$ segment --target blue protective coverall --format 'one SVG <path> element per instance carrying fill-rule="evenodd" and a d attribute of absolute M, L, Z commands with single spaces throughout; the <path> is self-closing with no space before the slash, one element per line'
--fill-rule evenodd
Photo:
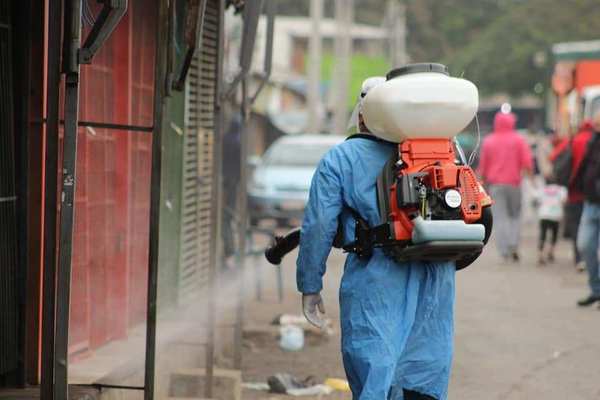
<path fill-rule="evenodd" d="M 339 294 L 341 313 L 342 351 L 344 366 L 354 399 L 366 400 L 403 399 L 403 388 L 442 400 L 446 398 L 453 348 L 453 312 L 455 284 L 455 267 L 453 262 L 432 263 L 418 262 L 396 263 L 376 248 L 370 260 L 361 260 L 354 254 L 349 254 L 346 261 Z M 347 207 L 354 208 L 372 226 L 379 224 L 380 220 L 376 197 L 376 180 L 386 162 L 398 148 L 389 144 L 363 139 L 348 140 L 329 151 L 320 162 L 313 178 L 303 223 L 297 265 L 297 287 L 301 293 L 319 293 L 322 288 L 322 280 L 340 216 L 344 227 L 345 244 L 354 241 L 355 222 Z"/>

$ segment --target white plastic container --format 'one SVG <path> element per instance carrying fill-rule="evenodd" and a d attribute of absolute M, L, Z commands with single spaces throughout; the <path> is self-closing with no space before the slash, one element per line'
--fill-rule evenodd
<path fill-rule="evenodd" d="M 404 75 L 394 78 L 371 89 L 365 97 L 362 106 L 362 112 L 365 124 L 373 134 L 383 139 L 398 143 L 410 138 L 448 138 L 453 137 L 462 131 L 472 121 L 477 111 L 479 102 L 477 87 L 472 83 L 464 79 L 453 78 L 441 73 L 427 72 L 421 72 Z"/>
<path fill-rule="evenodd" d="M 280 340 L 279 344 L 282 349 L 288 351 L 297 351 L 301 350 L 304 346 L 304 330 L 300 327 L 296 325 L 290 324 L 280 326 Z"/>

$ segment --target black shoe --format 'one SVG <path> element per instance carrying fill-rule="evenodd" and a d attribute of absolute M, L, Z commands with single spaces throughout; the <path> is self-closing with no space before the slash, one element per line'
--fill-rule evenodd
<path fill-rule="evenodd" d="M 517 252 L 513 252 L 511 255 L 512 261 L 516 263 L 519 263 L 520 261 L 520 257 L 518 253 Z"/>
<path fill-rule="evenodd" d="M 585 307 L 589 306 L 595 303 L 596 302 L 600 301 L 600 296 L 594 295 L 589 295 L 589 296 L 585 298 L 578 301 L 577 304 L 578 306 Z"/>

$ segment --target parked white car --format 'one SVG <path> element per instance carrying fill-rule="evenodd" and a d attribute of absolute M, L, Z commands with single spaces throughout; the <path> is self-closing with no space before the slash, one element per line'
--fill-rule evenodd
<path fill-rule="evenodd" d="M 344 136 L 319 134 L 301 134 L 303 135 L 285 136 L 275 141 L 260 160 L 254 171 L 252 180 L 249 185 L 248 194 L 249 209 L 252 224 L 257 224 L 264 219 L 275 219 L 280 226 L 288 226 L 291 219 L 301 219 L 308 198 L 311 180 L 318 163 L 327 151 L 344 140 Z"/>

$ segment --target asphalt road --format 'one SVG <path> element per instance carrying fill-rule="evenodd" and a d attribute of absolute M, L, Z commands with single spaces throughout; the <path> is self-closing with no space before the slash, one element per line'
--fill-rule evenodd
<path fill-rule="evenodd" d="M 562 242 L 558 249 L 556 263 L 545 267 L 536 266 L 535 225 L 531 219 L 526 225 L 522 243 L 522 260 L 520 264 L 502 264 L 497 257 L 492 244 L 476 264 L 457 275 L 456 321 L 455 352 L 449 398 L 455 400 L 515 400 L 519 399 L 572 400 L 600 400 L 600 310 L 594 307 L 587 309 L 577 309 L 575 301 L 587 293 L 585 274 L 575 272 L 570 262 L 570 246 Z M 275 340 L 263 340 L 245 345 L 243 378 L 248 382 L 265 382 L 268 376 L 277 372 L 289 372 L 301 378 L 313 375 L 317 380 L 344 376 L 339 353 L 339 329 L 329 340 L 310 343 L 300 352 L 290 353 L 280 350 Z M 249 299 L 246 305 L 246 325 L 254 327 L 268 325 L 275 315 L 282 313 L 300 313 L 299 297 L 295 291 L 295 253 L 283 263 L 285 294 L 282 304 L 277 302 L 275 272 L 269 267 L 262 265 L 263 301 L 254 300 L 254 281 L 257 276 L 250 267 L 246 280 Z M 344 256 L 335 251 L 330 258 L 324 293 L 328 316 L 337 328 L 338 322 L 338 289 Z M 256 391 L 244 390 L 244 399 L 281 398 Z M 325 397 L 333 399 L 351 398 L 348 394 L 340 393 Z"/>

